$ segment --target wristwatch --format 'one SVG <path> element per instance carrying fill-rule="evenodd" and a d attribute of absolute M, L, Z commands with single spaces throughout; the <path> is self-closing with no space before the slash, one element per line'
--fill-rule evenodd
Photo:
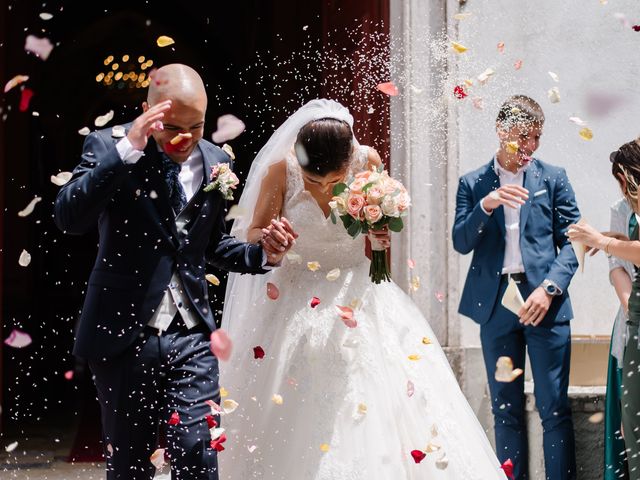
<path fill-rule="evenodd" d="M 552 296 L 556 296 L 561 294 L 562 292 L 558 286 L 552 281 L 548 279 L 545 279 L 542 283 L 541 285 L 542 287 L 548 295 Z"/>

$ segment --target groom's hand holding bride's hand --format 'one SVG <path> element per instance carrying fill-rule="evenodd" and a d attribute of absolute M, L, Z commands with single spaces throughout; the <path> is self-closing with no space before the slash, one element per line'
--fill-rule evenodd
<path fill-rule="evenodd" d="M 298 235 L 294 230 L 290 222 L 285 217 L 281 217 L 280 220 L 271 219 L 271 224 L 267 227 L 262 229 L 262 235 L 260 243 L 267 255 L 268 261 L 268 265 L 276 265 L 281 262 L 285 255 L 293 246 Z"/>

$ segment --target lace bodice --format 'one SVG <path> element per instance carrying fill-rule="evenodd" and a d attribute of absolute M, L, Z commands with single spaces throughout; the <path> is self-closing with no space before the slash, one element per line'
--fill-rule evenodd
<path fill-rule="evenodd" d="M 287 176 L 285 198 L 283 209 L 283 215 L 292 222 L 295 229 L 300 235 L 294 248 L 295 253 L 301 256 L 303 260 L 302 264 L 306 269 L 306 262 L 318 261 L 324 272 L 335 268 L 345 268 L 357 265 L 366 260 L 364 236 L 360 235 L 355 239 L 350 237 L 339 219 L 335 225 L 329 217 L 325 217 L 324 213 L 313 196 L 305 188 L 300 166 L 293 152 L 287 156 Z M 359 146 L 350 165 L 349 174 L 355 174 L 364 169 L 366 165 L 368 146 Z"/>

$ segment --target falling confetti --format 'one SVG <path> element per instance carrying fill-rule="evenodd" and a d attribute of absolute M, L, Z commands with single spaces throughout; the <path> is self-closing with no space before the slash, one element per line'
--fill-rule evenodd
<path fill-rule="evenodd" d="M 333 281 L 337 280 L 340 276 L 341 274 L 341 270 L 338 268 L 332 270 L 327 273 L 326 278 L 329 281 Z"/>
<path fill-rule="evenodd" d="M 253 347 L 254 359 L 263 359 L 265 355 L 265 353 L 264 349 L 260 346 Z"/>
<path fill-rule="evenodd" d="M 413 259 L 409 259 L 407 260 L 407 264 L 409 268 L 410 269 L 414 269 L 416 265 L 415 261 Z"/>
<path fill-rule="evenodd" d="M 377 89 L 383 93 L 384 93 L 390 96 L 396 96 L 400 93 L 396 85 L 392 82 L 384 82 L 386 83 L 381 83 L 377 85 Z"/>
<path fill-rule="evenodd" d="M 512 382 L 521 375 L 523 374 L 523 370 L 519 368 L 513 369 L 513 362 L 511 358 L 507 356 L 502 356 L 498 358 L 496 365 L 495 379 L 497 382 L 508 383 Z"/>
<path fill-rule="evenodd" d="M 307 267 L 310 271 L 314 272 L 320 269 L 321 267 L 320 263 L 316 261 L 312 261 L 307 263 Z"/>
<path fill-rule="evenodd" d="M 266 286 L 267 286 L 267 297 L 272 300 L 277 300 L 279 297 L 280 293 L 278 287 L 274 284 L 270 282 L 268 282 Z"/>
<path fill-rule="evenodd" d="M 17 448 L 18 444 L 18 443 L 16 440 L 5 447 L 5 451 L 8 453 L 12 452 L 13 451 Z"/>
<path fill-rule="evenodd" d="M 468 48 L 458 42 L 452 41 L 451 44 L 452 47 L 455 52 L 459 54 L 466 53 L 464 52 L 468 51 Z"/>
<path fill-rule="evenodd" d="M 114 115 L 114 111 L 110 110 L 109 112 L 103 115 L 99 116 L 95 119 L 94 123 L 96 127 L 101 127 L 105 126 L 108 122 L 112 120 Z"/>
<path fill-rule="evenodd" d="M 222 402 L 222 414 L 227 415 L 232 413 L 237 409 L 239 405 L 235 400 L 231 399 L 227 399 Z"/>
<path fill-rule="evenodd" d="M 23 75 L 16 75 L 6 83 L 4 89 L 4 93 L 6 93 L 18 85 L 25 82 L 29 79 L 29 76 Z"/>
<path fill-rule="evenodd" d="M 253 453 L 256 450 L 257 446 L 253 445 L 249 446 L 247 448 L 249 452 L 249 453 Z"/>
<path fill-rule="evenodd" d="M 43 12 L 39 14 L 39 16 L 40 18 L 45 21 L 51 20 L 53 17 L 54 16 L 50 13 L 46 12 Z"/>
<path fill-rule="evenodd" d="M 311 300 L 310 303 L 311 308 L 314 308 L 318 306 L 321 302 L 319 298 L 314 296 Z"/>
<path fill-rule="evenodd" d="M 34 54 L 42 60 L 47 60 L 50 54 L 54 47 L 50 40 L 47 38 L 40 38 L 33 35 L 28 35 L 26 38 L 25 45 L 24 47 L 25 51 L 30 52 Z"/>
<path fill-rule="evenodd" d="M 580 137 L 583 139 L 588 141 L 593 139 L 593 133 L 591 129 L 587 127 L 583 127 L 579 132 Z"/>
<path fill-rule="evenodd" d="M 560 93 L 558 87 L 552 87 L 547 93 L 549 99 L 551 103 L 556 103 L 560 102 Z"/>
<path fill-rule="evenodd" d="M 35 196 L 33 200 L 22 210 L 18 212 L 18 216 L 22 217 L 26 217 L 32 213 L 33 213 L 35 207 L 37 203 L 41 201 L 42 199 L 41 197 Z"/>
<path fill-rule="evenodd" d="M 162 35 L 158 37 L 156 42 L 159 48 L 160 47 L 166 47 L 171 45 L 175 43 L 175 42 L 171 37 Z"/>
<path fill-rule="evenodd" d="M 27 333 L 17 329 L 13 329 L 9 336 L 4 340 L 4 343 L 9 346 L 15 348 L 23 348 L 31 344 L 32 342 L 31 336 Z"/>
<path fill-rule="evenodd" d="M 217 120 L 217 130 L 212 135 L 213 142 L 218 144 L 235 139 L 245 131 L 246 127 L 244 122 L 232 114 L 221 115 Z"/>
<path fill-rule="evenodd" d="M 221 398 L 224 398 L 228 396 L 229 394 L 227 390 L 223 387 L 220 387 L 220 394 Z"/>
<path fill-rule="evenodd" d="M 219 286 L 220 285 L 220 281 L 218 277 L 216 275 L 212 274 L 206 274 L 205 277 L 206 280 L 211 284 L 215 286 Z"/>
<path fill-rule="evenodd" d="M 210 338 L 210 347 L 212 352 L 218 359 L 222 361 L 226 361 L 230 358 L 232 351 L 233 346 L 231 340 L 227 334 L 223 329 L 217 329 L 211 333 Z"/>
<path fill-rule="evenodd" d="M 271 399 L 274 404 L 278 405 L 282 405 L 284 401 L 282 396 L 278 394 L 273 394 L 272 398 Z"/>
<path fill-rule="evenodd" d="M 289 251 L 286 255 L 287 260 L 292 263 L 299 264 L 303 263 L 302 262 L 302 257 L 298 254 L 292 251 Z"/>
<path fill-rule="evenodd" d="M 21 253 L 18 261 L 19 265 L 23 267 L 27 267 L 30 264 L 31 260 L 31 256 L 27 251 L 23 249 Z"/>

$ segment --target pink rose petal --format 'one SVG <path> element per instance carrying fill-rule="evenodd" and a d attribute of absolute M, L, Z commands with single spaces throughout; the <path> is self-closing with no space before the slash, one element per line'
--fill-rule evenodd
<path fill-rule="evenodd" d="M 278 287 L 274 284 L 268 281 L 267 286 L 267 295 L 269 299 L 273 300 L 277 300 L 279 297 L 280 293 Z"/>
<path fill-rule="evenodd" d="M 384 82 L 386 83 L 381 83 L 377 85 L 377 89 L 382 92 L 390 96 L 396 96 L 400 93 L 397 87 L 393 82 Z"/>
<path fill-rule="evenodd" d="M 218 329 L 211 333 L 210 340 L 210 347 L 213 353 L 218 359 L 222 361 L 226 361 L 230 358 L 232 350 L 232 342 L 225 331 L 221 329 Z"/>
<path fill-rule="evenodd" d="M 23 348 L 27 346 L 32 343 L 32 339 L 30 335 L 25 332 L 21 331 L 17 329 L 13 329 L 9 336 L 4 341 L 5 344 L 11 347 L 16 348 Z"/>
<path fill-rule="evenodd" d="M 413 396 L 415 392 L 415 388 L 414 384 L 410 379 L 407 383 L 407 393 L 408 397 L 412 397 Z"/>
<path fill-rule="evenodd" d="M 29 52 L 34 53 L 38 57 L 43 60 L 47 60 L 54 46 L 48 38 L 40 38 L 33 35 L 28 35 L 26 38 L 24 49 Z"/>
<path fill-rule="evenodd" d="M 227 114 L 218 118 L 217 123 L 217 130 L 212 135 L 212 139 L 214 143 L 223 143 L 234 139 L 244 132 L 246 127 L 243 121 L 231 114 Z"/>
<path fill-rule="evenodd" d="M 67 370 L 64 375 L 65 379 L 69 381 L 73 379 L 74 373 L 74 371 L 72 370 Z"/>
<path fill-rule="evenodd" d="M 349 307 L 343 306 L 338 306 L 337 304 L 336 308 L 341 318 L 345 325 L 349 328 L 354 328 L 357 326 L 357 322 L 354 318 L 353 309 Z"/>

